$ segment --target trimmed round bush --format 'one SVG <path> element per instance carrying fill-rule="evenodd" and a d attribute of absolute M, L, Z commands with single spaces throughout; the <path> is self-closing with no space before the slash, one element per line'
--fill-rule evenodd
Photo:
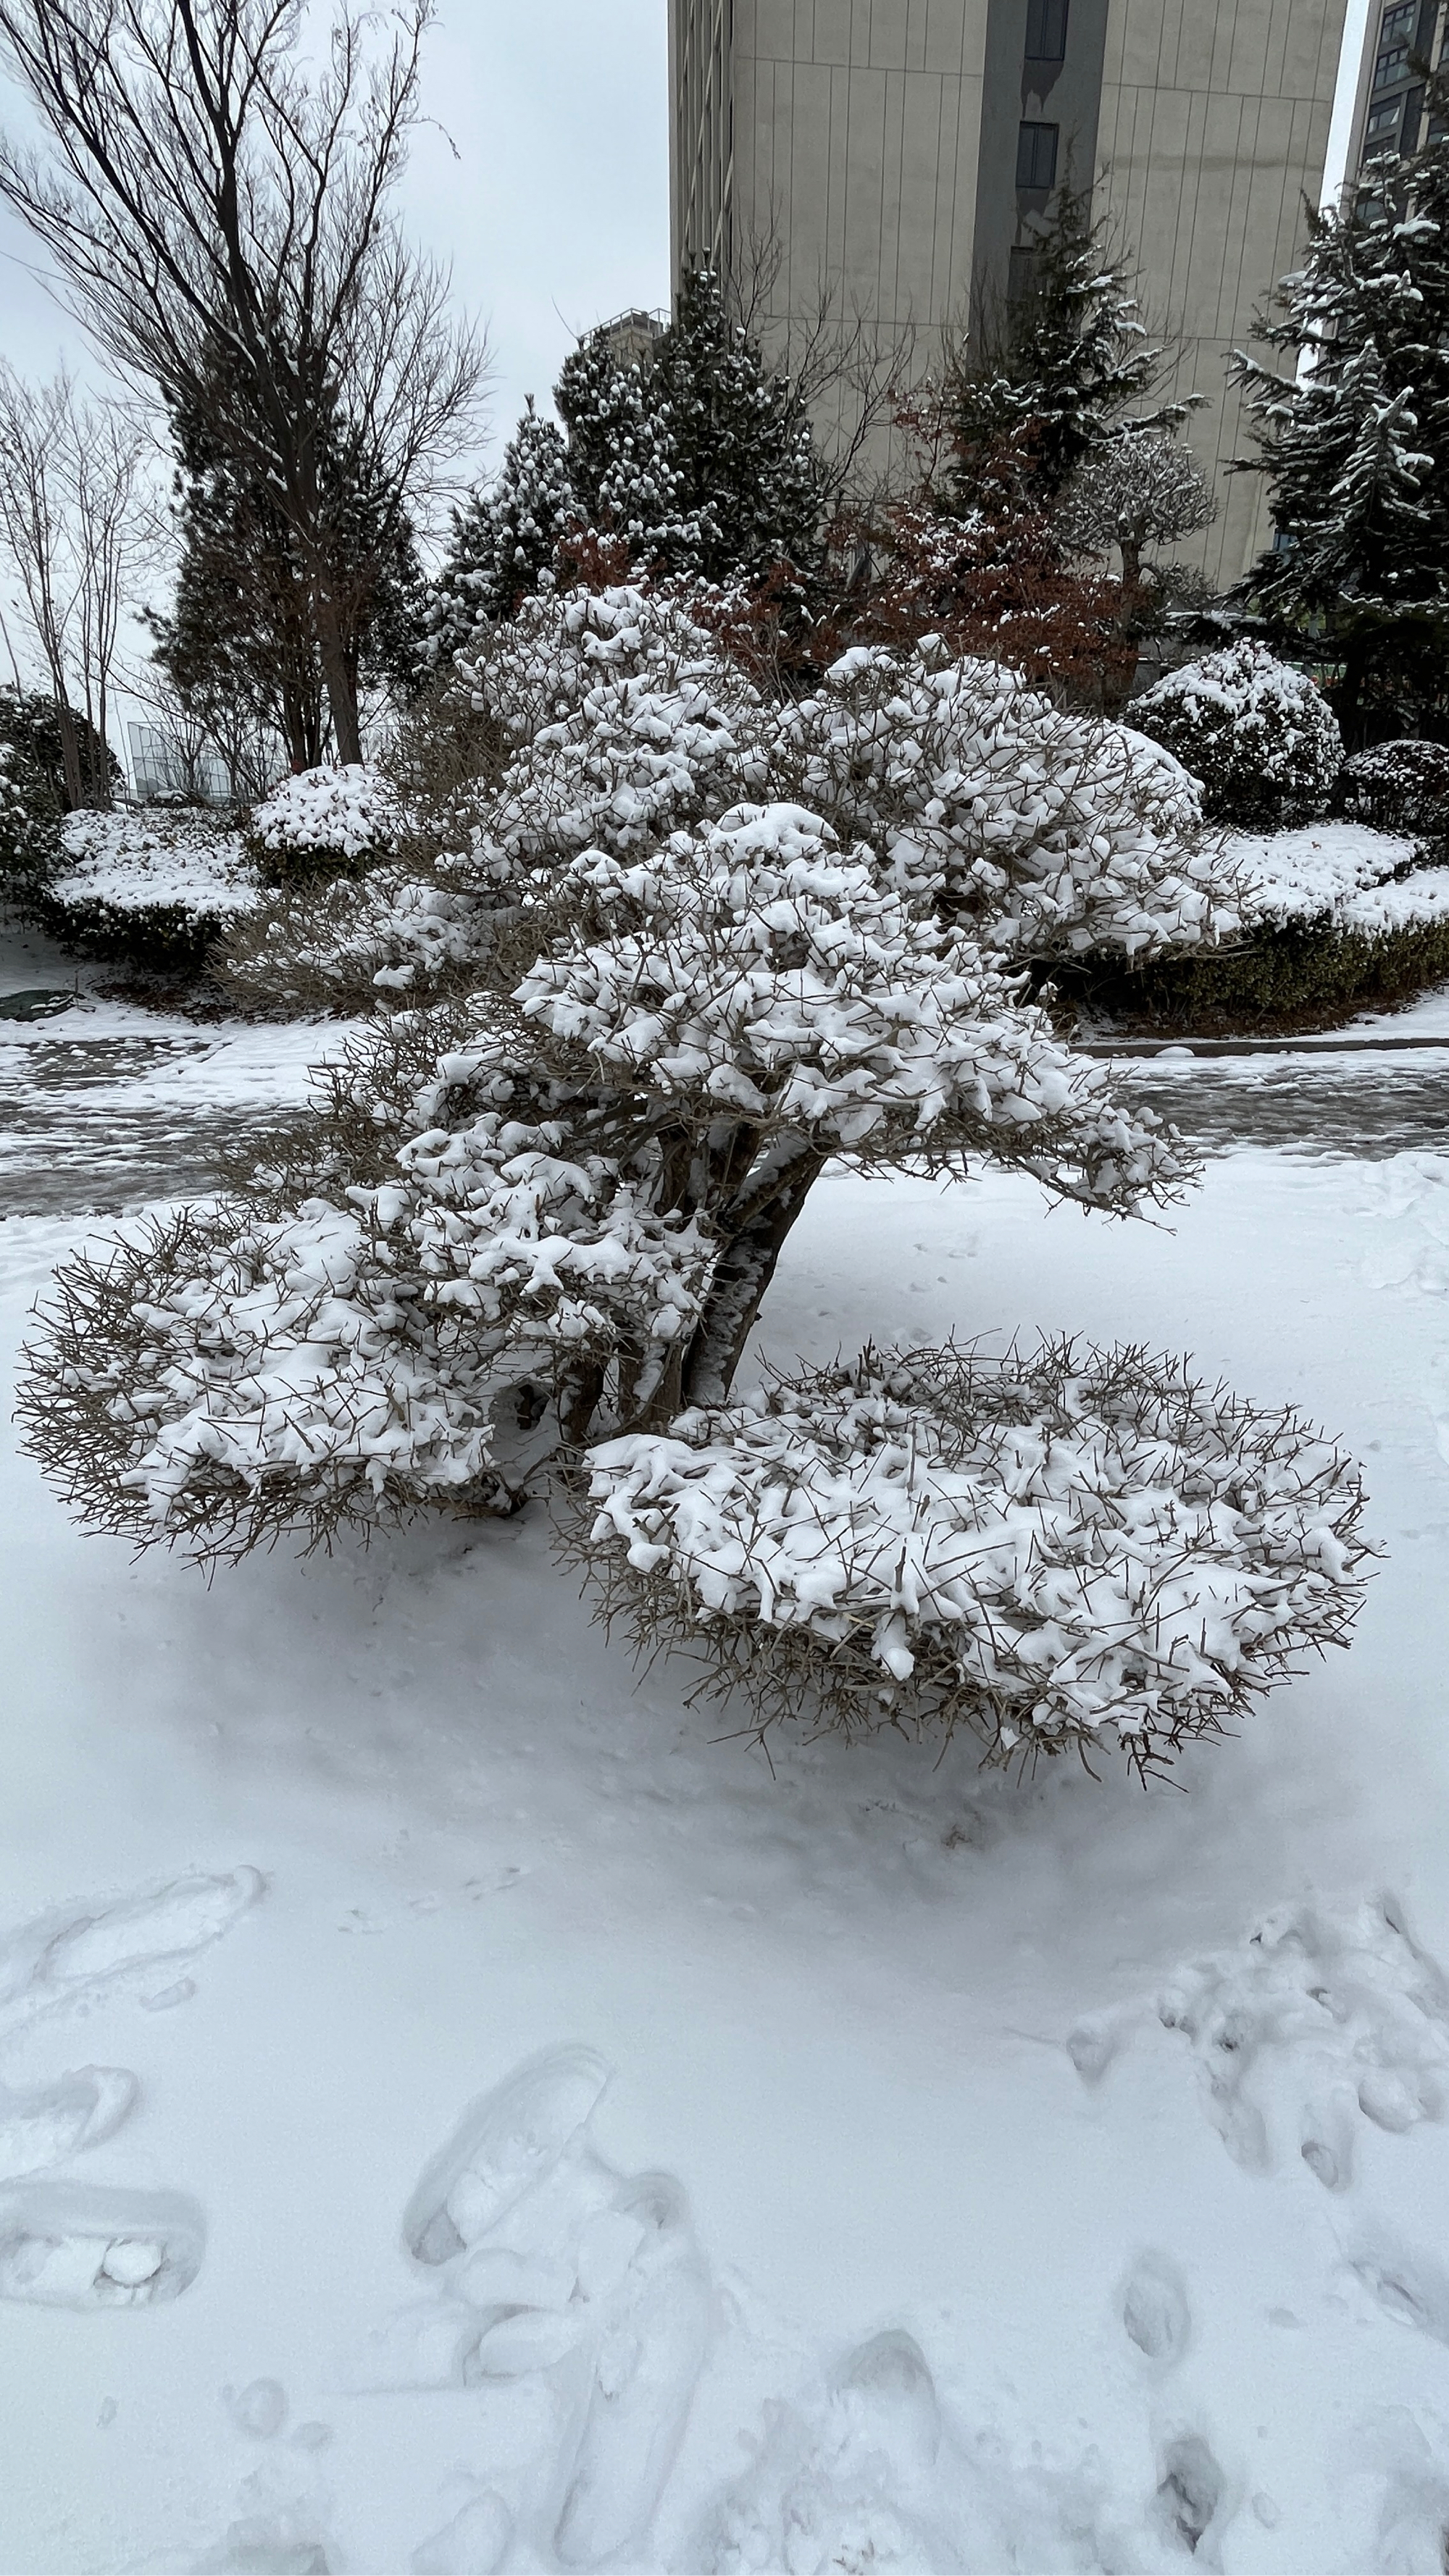
<path fill-rule="evenodd" d="M 1343 766 L 1336 800 L 1346 817 L 1367 822 L 1382 830 L 1404 832 L 1437 840 L 1449 836 L 1449 747 L 1434 741 L 1407 738 L 1390 741 L 1353 755 Z"/>
<path fill-rule="evenodd" d="M 1326 813 L 1344 755 L 1337 721 L 1314 683 L 1249 638 L 1166 675 L 1131 705 L 1135 727 L 1163 746 L 1202 784 L 1205 811 L 1214 819 L 1272 828 L 1308 821 Z"/>
<path fill-rule="evenodd" d="M 609 1622 L 625 1626 L 639 1651 L 679 1650 L 702 1666 L 703 1694 L 742 1697 L 760 1732 L 789 1719 L 855 1736 L 895 1725 L 944 1735 L 967 1725 L 1000 1762 L 1115 1749 L 1146 1772 L 1191 1738 L 1220 1734 L 1307 1649 L 1345 1641 L 1367 1569 L 1360 1482 L 1353 1464 L 1291 1411 L 1262 1410 L 1137 1347 L 1102 1351 L 1065 1339 L 995 1357 L 955 1348 L 864 1352 L 857 1363 L 783 1376 L 743 1403 L 688 1411 L 663 1430 L 606 1441 L 587 1451 L 571 1546 Z"/>
<path fill-rule="evenodd" d="M 339 767 L 320 767 L 289 776 L 254 808 L 248 838 L 262 881 L 277 884 L 314 876 L 360 876 L 394 851 L 399 821 L 396 795 L 384 773 L 367 763 Z"/>

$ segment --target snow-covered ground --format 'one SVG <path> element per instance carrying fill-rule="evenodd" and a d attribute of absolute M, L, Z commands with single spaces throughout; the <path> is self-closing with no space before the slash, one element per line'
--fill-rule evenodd
<path fill-rule="evenodd" d="M 770 1349 L 820 1357 L 874 1335 L 1045 1327 L 1187 1350 L 1249 1394 L 1302 1403 L 1365 1457 L 1384 1557 L 1356 1643 L 1159 1791 L 1063 1769 L 1023 1786 L 980 1776 L 968 1748 L 725 1741 L 664 1667 L 637 1684 L 551 1568 L 545 1521 L 431 1525 L 302 1568 L 279 1555 L 214 1579 L 75 1533 L 25 1461 L 0 1468 L 5 1927 L 0 1933 L 1 2569 L 385 2569 L 1050 2570 L 1442 2570 L 1449 2517 L 1449 2123 L 1449 1731 L 1449 1172 L 1426 1093 L 1409 1147 L 1368 1113 L 1387 1070 L 1329 1076 L 1343 1111 L 1319 1132 L 1283 1058 L 1270 1071 L 1168 1070 L 1174 1105 L 1212 1071 L 1216 1153 L 1175 1231 L 1088 1221 L 1002 1175 L 966 1188 L 828 1177 L 788 1250 L 767 1309 Z M 295 1101 L 317 1032 L 185 1028 L 94 1029 L 172 1048 L 104 1074 L 105 1110 L 66 1204 L 99 1205 L 103 1134 L 205 1091 L 212 1125 Z M 87 1221 L 54 1213 L 0 1224 L 0 1327 L 8 1355 L 55 1257 Z M 70 1018 L 0 1035 L 53 1047 Z"/>

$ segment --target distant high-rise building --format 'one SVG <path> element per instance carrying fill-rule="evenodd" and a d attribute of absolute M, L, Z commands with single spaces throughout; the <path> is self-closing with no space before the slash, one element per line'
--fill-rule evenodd
<path fill-rule="evenodd" d="M 1225 385 L 1228 354 L 1250 336 L 1254 312 L 1302 250 L 1305 200 L 1319 202 L 1342 43 L 1346 0 L 670 0 L 672 242 L 676 268 L 710 262 L 738 282 L 746 268 L 763 278 L 762 319 L 782 342 L 830 305 L 926 370 L 942 339 L 1028 274 L 1033 242 L 1063 185 L 1088 189 L 1139 282 L 1145 315 L 1171 338 L 1173 390 L 1209 397 L 1186 432 L 1221 498 L 1220 518 L 1196 549 L 1215 580 L 1235 580 L 1263 542 L 1266 511 L 1256 477 L 1223 478 L 1221 468 L 1243 449 L 1237 401 Z"/>
<path fill-rule="evenodd" d="M 1445 0 L 1370 0 L 1347 166 L 1351 182 L 1366 161 L 1388 153 L 1398 156 L 1414 152 L 1421 140 L 1424 121 L 1423 65 L 1438 62 L 1445 41 Z"/>

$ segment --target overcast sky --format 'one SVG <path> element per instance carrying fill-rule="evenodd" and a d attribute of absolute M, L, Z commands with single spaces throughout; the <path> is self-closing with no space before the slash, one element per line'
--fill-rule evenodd
<path fill-rule="evenodd" d="M 452 261 L 458 299 L 486 323 L 495 358 L 494 448 L 506 437 L 528 391 L 544 397 L 576 333 L 630 306 L 663 307 L 669 296 L 666 92 L 666 0 L 444 0 L 426 55 L 423 112 L 403 196 L 413 237 Z M 33 274 L 29 237 L 8 209 L 0 208 L 0 348 L 25 375 L 49 375 L 63 352 L 79 372 L 89 372 L 83 335 Z M 0 120 L 13 124 L 19 103 L 0 81 Z"/>

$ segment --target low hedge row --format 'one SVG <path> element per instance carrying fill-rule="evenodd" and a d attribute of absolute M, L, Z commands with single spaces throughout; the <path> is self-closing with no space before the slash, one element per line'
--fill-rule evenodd
<path fill-rule="evenodd" d="M 1308 926 L 1265 927 L 1245 946 L 1155 961 L 1135 971 L 1124 962 L 1099 959 L 1043 971 L 1039 981 L 1053 983 L 1065 1004 L 1162 1033 L 1210 1036 L 1274 1031 L 1306 1032 L 1339 1024 L 1350 1010 L 1399 1004 L 1426 987 L 1449 979 L 1449 920 L 1441 919 L 1374 935 Z"/>
<path fill-rule="evenodd" d="M 186 905 L 159 903 L 148 906 L 119 906 L 95 896 L 68 902 L 41 888 L 25 907 L 32 918 L 64 947 L 80 956 L 123 963 L 176 976 L 199 977 L 205 972 L 210 954 L 231 926 L 232 914 L 200 912 Z"/>

